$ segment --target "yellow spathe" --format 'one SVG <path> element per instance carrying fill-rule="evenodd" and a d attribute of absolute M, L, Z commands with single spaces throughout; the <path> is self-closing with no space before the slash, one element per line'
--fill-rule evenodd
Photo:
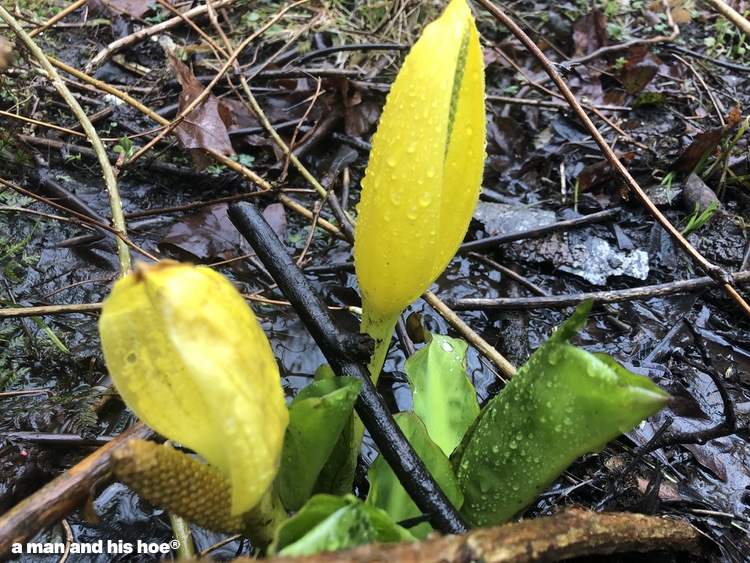
<path fill-rule="evenodd" d="M 277 365 L 268 341 L 247 303 L 227 279 L 210 269 L 163 260 L 155 265 L 140 265 L 136 272 L 118 281 L 103 305 L 99 326 L 105 360 L 120 395 L 137 416 L 162 435 L 196 451 L 230 480 L 232 487 L 232 514 L 242 514 L 257 504 L 276 476 L 288 414 Z"/>
<path fill-rule="evenodd" d="M 407 57 L 392 87 L 376 133 L 362 189 L 355 235 L 354 261 L 363 303 L 363 331 L 374 337 L 377 346 L 388 341 L 399 314 L 429 287 L 446 267 L 462 241 L 478 199 L 484 165 L 485 120 L 483 61 L 477 30 L 466 0 L 452 0 L 441 17 L 427 26 Z M 370 367 L 379 372 L 377 356 L 386 352 L 378 348 Z"/>

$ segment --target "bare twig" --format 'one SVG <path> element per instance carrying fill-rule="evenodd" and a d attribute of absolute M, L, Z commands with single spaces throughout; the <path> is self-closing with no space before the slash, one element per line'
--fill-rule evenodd
<path fill-rule="evenodd" d="M 92 313 L 101 311 L 101 303 L 89 303 L 85 304 L 56 305 L 48 306 L 23 307 L 15 308 L 7 308 L 0 309 L 0 320 L 11 318 L 31 317 L 36 316 L 61 314 L 84 313 Z"/>
<path fill-rule="evenodd" d="M 130 158 L 129 162 L 135 162 L 148 151 L 158 142 L 173 130 L 199 106 L 207 99 L 216 84 L 224 77 L 231 67 L 235 66 L 237 57 L 241 54 L 243 50 L 259 37 L 267 30 L 275 24 L 290 10 L 310 0 L 301 0 L 281 9 L 277 13 L 255 32 L 243 40 L 241 44 L 231 53 L 217 74 L 198 96 L 182 109 L 175 119 L 153 139 Z"/>
<path fill-rule="evenodd" d="M 150 253 L 140 248 L 125 235 L 120 231 L 105 223 L 100 222 L 93 218 L 56 202 L 41 196 L 5 180 L 0 177 L 0 184 L 11 188 L 17 192 L 37 200 L 76 217 L 82 221 L 84 225 L 88 226 L 96 230 L 102 230 L 114 235 L 126 245 L 130 248 L 144 255 L 156 260 Z"/>
<path fill-rule="evenodd" d="M 110 43 L 106 48 L 101 51 L 86 65 L 85 70 L 86 74 L 91 74 L 110 56 L 131 44 L 153 36 L 178 25 L 183 22 L 183 18 L 193 18 L 203 14 L 210 8 L 204 5 L 192 9 L 186 12 L 179 17 L 175 17 L 147 28 L 142 29 L 135 33 Z M 220 0 L 213 5 L 214 8 L 226 6 L 234 2 L 234 0 Z"/>
<path fill-rule="evenodd" d="M 147 439 L 154 435 L 153 431 L 140 422 L 124 432 L 104 446 L 50 482 L 41 489 L 25 499 L 0 517 L 0 559 L 8 556 L 14 543 L 24 543 L 30 540 L 42 530 L 59 521 L 75 508 L 81 506 L 91 498 L 96 486 L 110 479 L 110 456 L 112 451 L 132 439 Z"/>
<path fill-rule="evenodd" d="M 447 321 L 483 355 L 493 363 L 505 374 L 510 377 L 513 377 L 517 371 L 514 365 L 511 363 L 493 347 L 477 334 L 448 306 L 429 290 L 422 295 L 425 301 L 438 311 L 443 318 Z"/>
<path fill-rule="evenodd" d="M 33 37 L 45 31 L 74 11 L 87 4 L 87 0 L 77 0 L 56 14 L 48 20 L 41 26 L 29 32 L 29 37 Z"/>
<path fill-rule="evenodd" d="M 307 169 L 296 156 L 275 130 L 260 106 L 252 92 L 247 81 L 243 75 L 240 79 L 243 90 L 252 109 L 256 114 L 261 123 L 277 145 L 292 163 L 298 171 L 316 191 L 321 198 L 327 197 L 327 191 Z"/>
<path fill-rule="evenodd" d="M 560 102 L 552 100 L 533 99 L 494 95 L 489 95 L 485 97 L 489 101 L 499 102 L 504 104 L 525 105 L 542 107 L 567 108 L 570 106 L 565 102 Z M 604 104 L 584 104 L 582 106 L 590 109 L 593 108 L 603 111 L 621 111 L 628 112 L 632 110 L 630 107 Z"/>
<path fill-rule="evenodd" d="M 492 299 L 470 298 L 448 300 L 448 304 L 455 310 L 487 310 L 561 308 L 577 305 L 586 300 L 591 299 L 596 303 L 613 303 L 637 300 L 646 300 L 656 297 L 694 291 L 720 285 L 720 283 L 708 276 L 643 287 L 620 290 L 573 294 L 554 296 L 545 296 L 525 298 L 500 298 Z M 735 282 L 742 284 L 750 283 L 750 272 L 745 271 L 734 274 Z"/>
<path fill-rule="evenodd" d="M 55 130 L 75 136 L 86 137 L 86 135 L 80 132 L 56 125 L 20 115 L 0 110 L 0 116 L 4 116 L 11 119 L 15 119 L 38 126 Z"/>
<path fill-rule="evenodd" d="M 614 208 L 589 214 L 575 219 L 559 221 L 551 224 L 520 232 L 492 236 L 477 240 L 464 243 L 459 247 L 459 253 L 462 253 L 487 248 L 493 248 L 503 244 L 535 237 L 553 232 L 566 230 L 581 226 L 595 223 L 616 217 L 620 213 L 620 209 Z"/>
<path fill-rule="evenodd" d="M 170 121 L 160 116 L 128 94 L 108 84 L 90 77 L 82 72 L 54 59 L 50 58 L 52 64 L 80 79 L 118 98 L 130 105 L 162 126 L 168 126 Z M 264 190 L 270 191 L 274 188 L 270 183 L 248 168 L 215 150 L 207 149 L 206 152 L 222 164 L 243 176 Z M 312 219 L 313 214 L 303 206 L 284 194 L 276 194 L 276 199 L 290 209 L 308 219 Z M 340 230 L 328 221 L 320 219 L 317 225 L 336 236 L 340 236 Z M 213 6 L 218 8 L 218 3 Z"/>
<path fill-rule="evenodd" d="M 722 108 L 711 90 L 708 86 L 703 78 L 695 69 L 692 64 L 689 63 L 679 55 L 673 54 L 674 57 L 686 66 L 699 82 L 706 92 L 713 105 L 719 120 L 722 126 L 727 125 L 723 114 Z"/>
<path fill-rule="evenodd" d="M 636 453 L 641 456 L 661 448 L 673 445 L 696 444 L 704 444 L 711 440 L 736 433 L 738 429 L 736 412 L 733 401 L 728 392 L 723 376 L 713 366 L 712 359 L 698 330 L 692 324 L 683 318 L 683 323 L 693 335 L 693 342 L 700 352 L 703 362 L 703 366 L 686 357 L 683 349 L 676 349 L 672 354 L 676 360 L 708 375 L 713 382 L 721 398 L 724 412 L 724 420 L 714 426 L 698 430 L 682 431 L 674 431 L 670 428 L 672 421 L 669 417 L 662 427 L 663 431 L 658 433 L 646 444 L 637 448 Z"/>
<path fill-rule="evenodd" d="M 721 0 L 707 0 L 707 2 L 721 14 L 729 20 L 741 30 L 743 34 L 750 37 L 750 22 L 726 3 Z"/>

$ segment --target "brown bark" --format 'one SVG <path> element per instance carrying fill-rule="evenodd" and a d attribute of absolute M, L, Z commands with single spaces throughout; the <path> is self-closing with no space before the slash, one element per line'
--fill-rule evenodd
<path fill-rule="evenodd" d="M 703 549 L 701 533 L 689 523 L 678 519 L 627 513 L 599 513 L 579 508 L 572 508 L 549 517 L 534 519 L 492 528 L 476 529 L 465 534 L 432 538 L 422 542 L 408 542 L 366 545 L 343 551 L 323 553 L 299 558 L 273 558 L 266 560 L 279 563 L 294 560 L 315 563 L 398 561 L 402 563 L 435 562 L 466 563 L 479 560 L 485 563 L 555 561 L 585 555 L 598 555 L 636 551 L 641 552 L 658 550 L 687 551 L 697 554 Z M 257 560 L 242 557 L 234 563 L 250 563 Z"/>

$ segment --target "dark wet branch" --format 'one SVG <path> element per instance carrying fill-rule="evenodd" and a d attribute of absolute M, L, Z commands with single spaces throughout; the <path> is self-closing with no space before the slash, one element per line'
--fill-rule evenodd
<path fill-rule="evenodd" d="M 548 225 L 525 231 L 492 236 L 486 238 L 468 242 L 461 245 L 458 252 L 461 253 L 488 248 L 494 248 L 499 245 L 521 240 L 532 238 L 553 232 L 562 231 L 566 231 L 579 226 L 587 225 L 614 218 L 620 214 L 620 208 L 613 208 L 607 210 L 601 211 L 570 220 L 559 221 Z"/>
<path fill-rule="evenodd" d="M 362 391 L 355 407 L 365 426 L 369 431 L 380 451 L 418 507 L 428 515 L 433 526 L 443 533 L 461 533 L 469 528 L 434 480 L 397 425 L 371 381 L 365 365 L 370 355 L 363 353 L 363 336 L 342 331 L 333 320 L 328 309 L 316 295 L 310 283 L 296 266 L 277 236 L 254 205 L 242 203 L 229 206 L 229 218 L 252 246 L 319 346 L 335 373 L 360 379 L 363 383 Z"/>
<path fill-rule="evenodd" d="M 369 51 L 405 51 L 411 48 L 409 45 L 394 44 L 388 43 L 377 43 L 373 44 L 362 44 L 340 45 L 319 49 L 305 54 L 293 60 L 290 64 L 300 65 L 315 59 L 324 57 L 341 52 L 350 51 L 356 51 L 360 52 Z"/>
<path fill-rule="evenodd" d="M 602 509 L 617 496 L 622 483 L 646 455 L 659 449 L 687 444 L 704 444 L 711 440 L 737 433 L 744 428 L 737 423 L 736 412 L 722 375 L 714 368 L 711 356 L 700 333 L 689 321 L 683 318 L 681 323 L 677 323 L 665 338 L 662 345 L 653 350 L 646 361 L 661 361 L 665 355 L 664 350 L 682 328 L 686 327 L 692 334 L 694 344 L 701 354 L 702 365 L 686 357 L 681 349 L 672 350 L 671 356 L 678 361 L 706 374 L 712 379 L 722 400 L 724 412 L 724 420 L 715 426 L 701 430 L 685 432 L 671 430 L 674 420 L 673 416 L 668 416 L 649 441 L 633 450 L 633 459 L 625 468 L 618 472 L 618 477 L 610 493 L 597 503 L 596 509 Z"/>
<path fill-rule="evenodd" d="M 668 430 L 673 420 L 668 419 L 663 428 L 664 430 L 647 443 L 636 450 L 638 454 L 643 455 L 664 447 L 686 444 L 705 444 L 710 440 L 734 434 L 742 428 L 738 427 L 735 408 L 725 384 L 724 377 L 713 366 L 712 360 L 701 335 L 690 322 L 683 320 L 684 324 L 692 334 L 694 344 L 701 354 L 703 366 L 686 357 L 682 350 L 677 350 L 672 354 L 675 359 L 691 367 L 708 375 L 715 385 L 722 400 L 724 413 L 724 420 L 715 426 L 701 430 L 688 432 L 672 431 Z"/>

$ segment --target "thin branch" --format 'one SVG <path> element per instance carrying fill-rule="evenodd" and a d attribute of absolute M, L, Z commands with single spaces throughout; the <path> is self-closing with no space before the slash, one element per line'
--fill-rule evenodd
<path fill-rule="evenodd" d="M 240 80 L 243 90 L 252 109 L 255 113 L 261 123 L 277 145 L 300 173 L 316 191 L 321 198 L 327 198 L 327 191 L 307 169 L 281 138 L 273 127 L 254 96 L 245 77 L 243 75 Z"/>
<path fill-rule="evenodd" d="M 9 308 L 4 308 L 0 309 L 0 320 L 12 318 L 18 318 L 48 315 L 84 313 L 95 313 L 101 310 L 102 303 L 88 303 L 86 304 L 59 305 Z"/>
<path fill-rule="evenodd" d="M 171 123 L 143 147 L 136 152 L 129 160 L 130 163 L 137 161 L 140 157 L 152 148 L 152 147 L 180 125 L 192 112 L 208 98 L 216 84 L 226 75 L 230 68 L 236 66 L 236 60 L 243 51 L 243 50 L 275 24 L 282 19 L 287 12 L 293 8 L 305 3 L 310 0 L 301 0 L 282 9 L 272 18 L 251 35 L 245 38 L 224 63 L 219 71 L 201 93 L 197 96 L 185 107 L 180 112 Z"/>
<path fill-rule="evenodd" d="M 29 32 L 29 37 L 33 37 L 45 31 L 74 11 L 87 4 L 87 0 L 77 0 L 70 5 L 56 14 L 39 27 Z"/>
<path fill-rule="evenodd" d="M 458 253 L 462 253 L 487 248 L 493 248 L 503 244 L 535 237 L 553 232 L 571 229 L 577 227 L 595 223 L 616 217 L 620 212 L 620 208 L 614 208 L 593 213 L 570 220 L 557 221 L 557 222 L 525 231 L 498 235 L 464 243 L 459 248 Z"/>
<path fill-rule="evenodd" d="M 517 372 L 516 367 L 510 362 L 499 352 L 482 338 L 457 315 L 447 304 L 442 301 L 434 294 L 428 290 L 423 295 L 424 300 L 438 311 L 441 316 L 467 339 L 467 341 L 479 351 L 483 355 L 498 367 L 503 373 L 509 377 L 515 376 Z"/>
<path fill-rule="evenodd" d="M 683 323 L 692 334 L 694 344 L 700 352 L 704 364 L 700 365 L 686 357 L 682 349 L 675 350 L 671 355 L 674 359 L 708 375 L 713 382 L 721 398 L 724 412 L 724 420 L 714 426 L 698 430 L 686 431 L 671 431 L 672 418 L 668 418 L 666 423 L 662 427 L 663 431 L 654 436 L 649 442 L 639 447 L 635 451 L 639 457 L 661 448 L 674 445 L 695 444 L 703 445 L 710 440 L 733 434 L 739 430 L 734 403 L 726 387 L 723 375 L 714 368 L 712 360 L 701 335 L 692 324 L 683 318 Z"/>
<path fill-rule="evenodd" d="M 192 9 L 186 12 L 179 17 L 175 17 L 152 26 L 142 29 L 137 32 L 115 41 L 109 44 L 106 48 L 101 51 L 86 65 L 85 72 L 91 75 L 110 56 L 133 43 L 152 37 L 166 30 L 183 23 L 183 18 L 192 18 L 205 13 L 210 7 L 203 5 Z M 220 0 L 213 5 L 213 8 L 223 7 L 234 2 L 234 0 Z"/>
<path fill-rule="evenodd" d="M 695 291 L 721 285 L 710 277 L 704 277 L 636 288 L 554 296 L 544 296 L 525 298 L 497 298 L 493 299 L 469 298 L 448 300 L 447 302 L 454 310 L 490 310 L 560 308 L 575 306 L 586 300 L 591 299 L 596 303 L 614 303 L 637 300 L 645 300 L 662 296 Z M 734 274 L 735 281 L 741 284 L 750 283 L 750 272 L 746 271 Z"/>
<path fill-rule="evenodd" d="M 396 561 L 416 563 L 481 561 L 487 563 L 522 563 L 555 561 L 588 555 L 595 559 L 606 554 L 665 550 L 688 551 L 698 555 L 707 547 L 701 532 L 687 522 L 674 518 L 656 517 L 630 513 L 598 513 L 578 508 L 572 508 L 549 517 L 539 518 L 492 528 L 477 529 L 461 536 L 433 537 L 417 544 L 412 542 L 366 545 L 343 551 L 324 553 L 298 558 L 268 558 L 268 563 L 296 562 L 301 563 L 361 563 L 377 561 Z M 240 558 L 234 563 L 252 563 L 254 559 Z"/>
<path fill-rule="evenodd" d="M 109 93 L 140 111 L 162 126 L 168 126 L 170 121 L 160 116 L 145 106 L 128 94 L 110 85 L 92 78 L 81 72 L 54 59 L 49 59 L 53 64 L 83 81 Z M 206 152 L 222 164 L 246 178 L 264 190 L 270 191 L 274 188 L 270 183 L 248 168 L 213 149 L 207 149 Z M 285 195 L 277 194 L 276 199 L 290 209 L 308 219 L 312 219 L 312 213 L 299 203 Z M 319 219 L 318 226 L 339 237 L 340 232 L 337 227 L 324 219 Z"/>
<path fill-rule="evenodd" d="M 705 0 L 722 15 L 732 22 L 735 25 L 740 28 L 741 32 L 746 36 L 750 36 L 750 22 L 730 6 L 721 0 Z"/>
<path fill-rule="evenodd" d="M 153 431 L 141 423 L 137 423 L 104 446 L 50 482 L 41 489 L 28 497 L 0 517 L 0 560 L 10 554 L 14 543 L 25 544 L 40 532 L 58 522 L 73 510 L 83 505 L 90 500 L 96 487 L 110 481 L 110 456 L 112 451 L 132 439 L 148 439 L 154 435 Z"/>

